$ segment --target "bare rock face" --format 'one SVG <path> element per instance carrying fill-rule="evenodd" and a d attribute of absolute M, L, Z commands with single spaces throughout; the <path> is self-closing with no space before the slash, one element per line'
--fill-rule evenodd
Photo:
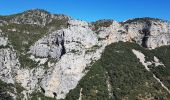
<path fill-rule="evenodd" d="M 129 35 L 121 24 L 115 21 L 113 21 L 113 23 L 108 27 L 102 27 L 98 30 L 99 32 L 98 33 L 99 41 L 103 41 L 104 39 L 105 43 L 110 44 L 116 42 L 122 41 L 125 42 L 130 41 L 130 36 Z"/>
<path fill-rule="evenodd" d="M 19 71 L 20 64 L 17 58 L 17 56 L 14 50 L 7 48 L 3 48 L 5 49 L 0 49 L 0 79 L 5 82 L 7 83 L 11 83 L 14 84 L 14 80 L 15 82 L 14 78 L 17 73 L 18 69 Z"/>
<path fill-rule="evenodd" d="M 8 42 L 8 38 L 4 36 L 4 32 L 3 34 L 2 30 L 0 30 L 0 46 L 4 46 L 3 47 L 7 46 Z"/>
<path fill-rule="evenodd" d="M 30 48 L 30 53 L 31 53 L 37 57 L 46 57 L 59 58 L 61 56 L 61 52 L 63 48 L 62 49 L 63 34 L 58 34 L 58 32 L 54 32 L 48 36 L 46 36 L 39 40 L 32 46 Z"/>
<path fill-rule="evenodd" d="M 157 47 L 159 47 L 165 45 L 169 45 L 170 41 L 169 43 L 170 37 L 169 39 L 170 35 L 170 23 L 168 22 L 156 19 L 146 18 L 142 18 L 144 19 L 139 19 L 136 21 L 128 20 L 130 21 L 125 22 L 124 26 L 132 40 L 136 41 L 139 44 L 147 48 L 153 49 Z M 127 22 L 131 21 L 130 22 L 130 23 Z"/>
<path fill-rule="evenodd" d="M 148 39 L 147 44 L 148 48 L 151 48 L 152 49 L 166 45 L 170 45 L 170 34 L 169 33 L 167 34 L 161 34 L 156 36 L 152 36 L 149 38 Z"/>
<path fill-rule="evenodd" d="M 64 50 L 64 53 L 61 54 L 61 59 L 52 67 L 48 70 L 48 72 L 42 80 L 41 82 L 41 86 L 45 91 L 45 95 L 48 96 L 52 97 L 56 95 L 53 94 L 57 94 L 57 98 L 59 99 L 64 98 L 69 91 L 74 88 L 75 88 L 78 82 L 85 74 L 84 70 L 91 62 L 92 59 L 93 61 L 93 53 L 89 54 L 85 54 L 86 50 L 91 48 L 95 45 L 97 45 L 98 40 L 94 32 L 88 27 L 88 23 L 82 22 L 82 23 L 79 21 L 77 25 L 77 19 L 74 24 L 74 20 L 71 20 L 71 21 L 70 25 L 68 29 L 63 29 L 55 33 L 55 35 L 59 35 L 56 37 L 64 37 L 58 39 L 59 41 L 58 43 L 61 44 L 61 51 Z M 81 24 L 82 26 L 78 26 Z"/>
<path fill-rule="evenodd" d="M 40 82 L 39 78 L 40 80 L 43 76 L 45 72 L 45 70 L 41 67 L 37 68 L 34 68 L 30 70 L 28 69 L 19 69 L 16 74 L 15 79 L 17 83 L 21 84 L 21 86 L 25 88 L 27 92 L 27 93 L 31 93 L 38 88 L 39 88 L 39 80 Z"/>
<path fill-rule="evenodd" d="M 0 26 L 8 25 L 7 21 L 1 20 L 0 21 Z"/>

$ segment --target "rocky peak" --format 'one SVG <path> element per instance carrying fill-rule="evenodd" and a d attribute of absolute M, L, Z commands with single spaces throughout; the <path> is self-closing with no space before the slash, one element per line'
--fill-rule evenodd
<path fill-rule="evenodd" d="M 24 11 L 23 13 L 27 14 L 25 13 L 29 14 L 33 15 L 32 14 L 38 15 L 45 14 L 51 14 L 47 11 L 42 9 L 31 9 L 33 10 Z"/>
<path fill-rule="evenodd" d="M 40 9 L 31 9 L 33 10 L 29 10 L 22 13 L 16 14 L 12 16 L 8 17 L 7 15 L 9 22 L 9 23 L 22 24 L 36 25 L 41 26 L 45 26 L 51 22 L 56 19 L 60 20 L 63 19 L 69 19 L 69 17 L 62 14 L 52 14 L 44 10 Z"/>

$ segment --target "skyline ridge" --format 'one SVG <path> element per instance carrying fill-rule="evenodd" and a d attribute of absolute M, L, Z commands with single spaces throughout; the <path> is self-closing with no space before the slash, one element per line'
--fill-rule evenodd
<path fill-rule="evenodd" d="M 53 13 L 47 10 L 38 8 L 35 8 L 31 9 L 20 12 L 7 15 L 1 15 L 0 13 L 0 16 L 5 17 L 16 15 L 26 13 L 30 11 L 37 11 L 35 10 L 40 11 L 50 14 L 59 15 L 63 15 L 69 17 L 73 19 L 80 20 L 92 23 L 95 22 L 102 20 L 111 20 L 116 21 L 121 23 L 124 22 L 131 20 L 138 19 L 145 19 L 143 18 L 155 19 L 163 21 L 170 22 L 170 20 L 164 19 L 153 17 L 149 17 L 147 16 L 143 17 L 129 18 L 125 20 L 121 21 L 118 21 L 114 19 L 109 19 L 105 18 L 101 19 L 98 19 L 94 21 L 87 21 L 82 19 L 78 19 L 71 16 L 71 15 L 59 13 Z"/>
<path fill-rule="evenodd" d="M 12 0 L 3 0 L 1 1 L 0 2 L 0 15 L 8 15 L 17 13 L 25 11 L 31 9 L 37 9 L 35 8 L 43 9 L 52 13 L 57 13 L 62 14 L 69 15 L 76 19 L 79 19 L 91 22 L 95 21 L 99 19 L 114 19 L 120 22 L 130 18 L 136 18 L 147 17 L 163 19 L 170 20 L 170 12 L 169 14 L 170 5 L 169 7 L 170 1 L 168 0 L 153 0 L 144 0 L 140 1 L 132 0 L 124 1 L 126 0 L 88 0 L 84 1 L 76 0 L 69 0 L 71 1 L 65 0 L 61 0 L 63 1 L 57 0 L 54 1 L 50 0 L 43 0 L 45 1 L 39 0 L 32 0 L 26 1 L 16 0 L 10 1 Z"/>

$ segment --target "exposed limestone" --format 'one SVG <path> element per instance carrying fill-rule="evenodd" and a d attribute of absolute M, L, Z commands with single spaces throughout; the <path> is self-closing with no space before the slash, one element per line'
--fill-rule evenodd
<path fill-rule="evenodd" d="M 130 41 L 130 37 L 129 36 L 125 30 L 121 25 L 122 24 L 117 23 L 119 22 L 114 21 L 109 27 L 105 28 L 100 28 L 99 31 L 98 36 L 99 40 L 105 40 L 103 41 L 107 44 L 110 44 L 116 42 L 122 41 L 125 42 Z"/>
<path fill-rule="evenodd" d="M 145 44 L 147 48 L 153 49 L 157 47 L 159 47 L 165 45 L 169 45 L 170 43 L 170 23 L 168 22 L 163 21 L 159 20 L 147 19 L 147 21 L 136 21 L 129 23 L 124 24 L 124 27 L 127 31 L 130 37 L 139 44 L 142 45 L 143 42 L 144 44 L 144 46 Z M 146 19 L 142 19 L 140 20 L 144 20 Z"/>
<path fill-rule="evenodd" d="M 107 78 L 107 80 L 106 81 L 109 94 L 109 98 L 111 98 L 113 95 L 112 89 L 112 85 L 110 83 L 110 78 L 108 74 L 108 72 L 106 72 Z"/>
<path fill-rule="evenodd" d="M 3 20 L 0 20 L 0 26 L 8 25 L 7 21 Z"/>
<path fill-rule="evenodd" d="M 4 37 L 0 37 L 0 46 L 6 46 L 8 43 L 8 38 Z"/>
<path fill-rule="evenodd" d="M 81 27 L 85 26 L 83 27 L 88 27 L 89 24 L 87 22 L 78 20 L 70 20 L 68 23 L 73 26 L 83 26 Z"/>
<path fill-rule="evenodd" d="M 61 43 L 63 39 L 63 38 L 62 34 L 58 34 L 61 32 L 54 32 L 48 36 L 46 36 L 39 40 L 32 46 L 30 48 L 30 53 L 31 53 L 37 57 L 46 57 L 59 58 L 61 55 L 62 46 Z"/>
<path fill-rule="evenodd" d="M 85 54 L 86 49 L 90 48 L 95 45 L 97 45 L 97 39 L 95 34 L 89 29 L 91 28 L 85 28 L 80 26 L 70 25 L 71 26 L 67 29 L 65 29 L 63 30 L 64 36 L 64 44 L 66 52 L 56 64 L 51 68 L 49 70 L 47 74 L 43 79 L 41 83 L 41 87 L 45 90 L 45 95 L 53 97 L 55 95 L 52 93 L 56 93 L 57 95 L 57 99 L 59 99 L 64 98 L 67 93 L 72 89 L 75 88 L 79 80 L 85 75 L 84 71 L 86 67 L 90 64 L 93 59 L 94 58 L 95 58 L 93 53 L 89 54 Z M 72 50 L 74 50 L 77 52 L 72 52 Z"/>
<path fill-rule="evenodd" d="M 38 84 L 40 80 L 43 76 L 45 71 L 42 67 L 38 67 L 40 68 L 35 68 L 30 70 L 28 69 L 22 69 L 18 70 L 17 74 L 15 78 L 15 80 L 18 81 L 16 82 L 21 84 L 21 86 L 22 86 L 31 93 L 32 92 L 37 88 L 38 88 L 39 84 Z"/>
<path fill-rule="evenodd" d="M 154 62 L 153 62 L 155 65 L 155 67 L 160 66 L 166 67 L 165 66 L 162 62 L 160 62 L 158 58 L 154 56 Z"/>
<path fill-rule="evenodd" d="M 79 99 L 77 100 L 82 100 L 82 92 L 83 88 L 80 89 Z"/>
<path fill-rule="evenodd" d="M 0 32 L 0 46 L 4 46 L 3 47 L 7 46 L 8 42 L 8 38 L 4 36 L 4 32 L 3 34 L 1 29 Z"/>
<path fill-rule="evenodd" d="M 5 82 L 8 83 L 12 83 L 13 85 L 15 81 L 14 78 L 17 73 L 18 69 L 19 71 L 20 64 L 17 58 L 16 53 L 12 50 L 8 48 L 4 49 L 0 49 L 0 79 Z"/>
<path fill-rule="evenodd" d="M 159 78 L 157 78 L 153 73 L 153 76 L 161 85 L 170 95 L 170 90 L 161 82 Z"/>
<path fill-rule="evenodd" d="M 148 65 L 149 65 L 153 64 L 150 62 L 146 62 L 145 59 L 145 55 L 142 53 L 138 51 L 133 49 L 132 52 L 133 50 L 133 52 L 143 65 L 147 71 L 151 71 L 150 70 L 148 67 Z"/>
<path fill-rule="evenodd" d="M 170 43 L 170 34 L 159 34 L 161 35 L 151 36 L 149 37 L 148 40 L 147 44 L 149 48 L 154 49 L 154 48 L 166 45 L 169 45 Z"/>
<path fill-rule="evenodd" d="M 39 62 L 39 65 L 45 64 L 46 61 L 47 63 L 48 58 L 36 58 L 32 55 L 31 54 L 30 59 L 32 59 L 34 61 Z"/>

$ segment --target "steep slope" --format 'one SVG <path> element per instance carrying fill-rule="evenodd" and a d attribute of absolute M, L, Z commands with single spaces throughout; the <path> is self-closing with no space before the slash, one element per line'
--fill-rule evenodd
<path fill-rule="evenodd" d="M 165 57 L 169 54 L 168 47 L 161 47 L 170 44 L 170 23 L 159 19 L 147 18 L 139 18 L 120 23 L 112 20 L 102 20 L 92 23 L 73 19 L 64 15 L 51 14 L 46 11 L 38 9 L 32 10 L 26 11 L 22 13 L 9 16 L 0 16 L 0 79 L 2 82 L 2 86 L 9 84 L 13 84 L 8 88 L 3 90 L 0 94 L 4 94 L 11 99 L 31 99 L 35 100 L 39 98 L 44 99 L 75 99 L 79 97 L 83 99 L 94 99 L 101 98 L 105 99 L 120 98 L 136 98 L 139 94 L 141 92 L 142 97 L 149 95 L 152 97 L 162 97 L 169 98 L 169 95 L 164 87 L 161 87 L 161 82 L 168 90 L 169 86 L 168 79 L 169 74 L 168 71 L 169 57 Z M 135 55 L 132 51 L 132 49 L 141 51 L 146 57 L 146 61 L 151 62 L 151 64 L 140 63 L 137 59 L 138 55 Z M 126 43 L 124 45 L 122 42 L 132 42 L 134 45 Z M 117 48 L 120 49 L 116 51 L 119 54 L 113 53 Z M 165 50 L 165 54 L 161 54 L 161 50 Z M 143 85 L 146 81 L 149 87 Z M 163 65 L 163 63 L 166 69 L 159 67 Z M 114 59 L 118 59 L 122 62 L 120 63 Z M 10 92 L 11 87 L 15 91 Z M 131 93 L 127 90 L 132 88 Z M 123 41 L 114 45 L 111 44 Z M 142 46 L 132 46 L 138 44 Z M 135 70 L 130 74 L 130 70 Z M 145 67 L 150 69 L 148 72 Z M 141 81 L 137 79 L 141 77 Z M 110 48 L 114 49 L 113 52 Z M 121 83 L 122 87 L 118 84 Z M 132 82 L 129 83 L 130 79 Z M 145 49 L 150 49 L 150 51 Z"/>
<path fill-rule="evenodd" d="M 135 53 L 133 53 L 133 50 L 139 51 L 145 54 L 145 58 L 154 58 L 154 54 L 155 55 L 161 59 L 162 59 L 168 56 L 167 55 L 161 56 L 160 56 L 156 54 L 161 54 L 162 50 L 166 49 L 168 53 L 170 50 L 168 50 L 169 46 L 167 47 L 160 48 L 157 50 L 150 50 L 152 51 L 147 50 L 136 44 L 132 43 L 128 43 L 118 42 L 120 43 L 115 43 L 108 46 L 106 48 L 104 52 L 101 57 L 101 59 L 94 63 L 89 71 L 86 75 L 86 76 L 82 78 L 78 85 L 75 89 L 70 91 L 66 98 L 68 100 L 78 100 L 76 99 L 80 98 L 83 100 L 94 100 L 98 99 L 107 100 L 125 100 L 123 99 L 130 100 L 140 100 L 142 99 L 147 100 L 152 99 L 161 100 L 159 99 L 168 100 L 170 97 L 169 90 L 165 89 L 162 85 L 163 84 L 165 84 L 165 86 L 169 88 L 169 84 L 165 81 L 166 80 L 168 80 L 169 66 L 169 65 L 165 66 L 165 67 L 161 65 L 157 66 L 155 65 L 156 63 L 150 59 L 148 59 L 148 63 L 150 60 L 150 64 L 152 64 L 152 67 L 149 67 L 151 71 L 147 71 L 147 70 L 140 60 L 136 57 Z M 165 80 L 161 79 L 164 77 L 156 75 L 157 78 L 153 77 L 153 74 L 157 74 L 162 75 L 164 76 Z M 154 70 L 158 68 L 166 70 L 166 76 L 164 72 L 164 75 L 161 70 Z M 156 79 L 159 79 L 163 82 L 161 83 Z M 81 95 L 80 97 L 80 93 L 81 91 Z M 142 58 L 142 56 L 139 57 Z"/>

